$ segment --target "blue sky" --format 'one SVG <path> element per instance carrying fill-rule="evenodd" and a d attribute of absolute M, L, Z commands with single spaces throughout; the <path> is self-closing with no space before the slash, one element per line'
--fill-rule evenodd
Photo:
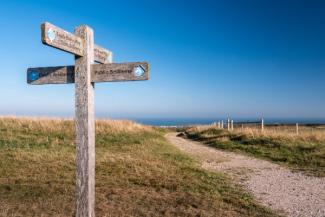
<path fill-rule="evenodd" d="M 151 77 L 149 81 L 139 82 L 102 83 L 96 85 L 95 99 L 96 115 L 100 117 L 129 118 L 210 118 L 227 116 L 240 117 L 317 118 L 325 118 L 325 1 L 274 0 L 180 1 L 163 0 L 113 1 L 45 1 L 36 0 L 32 1 L 9 1 L 0 3 L 0 24 L 2 31 L 0 37 L 1 81 L 0 90 L 0 114 L 56 116 L 74 116 L 74 85 L 52 85 L 32 86 L 26 84 L 26 69 L 30 67 L 72 65 L 75 58 L 70 54 L 42 45 L 40 37 L 40 23 L 47 21 L 72 33 L 79 24 L 86 24 L 92 27 L 95 33 L 95 43 L 113 51 L 115 62 L 148 61 L 151 65 Z"/>

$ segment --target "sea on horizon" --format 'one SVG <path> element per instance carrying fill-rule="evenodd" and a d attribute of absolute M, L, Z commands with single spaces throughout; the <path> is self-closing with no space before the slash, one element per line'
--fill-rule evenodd
<path fill-rule="evenodd" d="M 216 122 L 221 121 L 227 122 L 227 118 L 126 118 L 137 122 L 142 124 L 156 126 L 176 126 L 199 125 L 203 125 L 212 124 Z M 297 123 L 302 124 L 325 124 L 325 118 L 304 118 L 306 119 L 300 118 L 264 118 L 264 123 L 267 124 L 293 124 Z M 261 120 L 262 119 L 252 118 L 233 118 L 234 122 L 234 123 L 239 122 L 260 122 Z"/>

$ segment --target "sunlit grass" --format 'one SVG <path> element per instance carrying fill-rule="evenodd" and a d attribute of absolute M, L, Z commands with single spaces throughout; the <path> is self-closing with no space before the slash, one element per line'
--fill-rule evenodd
<path fill-rule="evenodd" d="M 275 216 L 270 211 L 257 204 L 250 196 L 235 185 L 223 174 L 208 172 L 200 168 L 198 162 L 181 153 L 165 140 L 163 131 L 128 121 L 118 121 L 102 120 L 97 122 L 96 147 L 96 216 Z M 72 120 L 49 119 L 7 118 L 2 117 L 0 121 L 0 216 L 74 216 L 75 165 L 74 124 Z"/>
<path fill-rule="evenodd" d="M 321 176 L 325 176 L 325 130 L 319 127 L 312 130 L 307 127 L 301 127 L 299 136 L 295 133 L 295 128 L 286 126 L 265 128 L 263 133 L 260 129 L 247 127 L 243 129 L 241 128 L 234 129 L 234 131 L 230 131 L 219 129 L 215 127 L 205 127 L 201 127 L 191 128 L 186 130 L 187 137 L 193 139 L 205 142 L 208 144 L 217 148 L 242 152 L 258 157 L 264 158 L 281 164 L 286 165 L 295 170 L 300 170 L 310 175 Z"/>

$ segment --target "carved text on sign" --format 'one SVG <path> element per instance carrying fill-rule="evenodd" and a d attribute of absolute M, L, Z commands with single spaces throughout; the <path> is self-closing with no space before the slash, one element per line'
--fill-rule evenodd
<path fill-rule="evenodd" d="M 103 82 L 126 81 L 132 81 L 149 80 L 149 67 L 148 63 L 144 62 L 136 62 L 132 63 L 119 63 L 97 64 L 91 64 L 91 82 Z M 30 84 L 57 84 L 74 83 L 75 76 L 74 71 L 75 71 L 74 66 L 60 66 L 56 67 L 49 67 L 29 68 L 27 71 L 27 82 Z"/>

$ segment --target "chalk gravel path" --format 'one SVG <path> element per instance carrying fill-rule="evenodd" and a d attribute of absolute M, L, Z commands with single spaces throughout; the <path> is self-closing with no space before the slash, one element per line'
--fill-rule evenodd
<path fill-rule="evenodd" d="M 177 137 L 177 133 L 170 133 L 165 136 L 168 140 L 182 151 L 200 159 L 202 163 L 203 168 L 227 173 L 238 183 L 254 195 L 254 197 L 264 205 L 287 216 L 296 217 L 325 217 L 325 178 L 310 177 L 298 172 L 291 172 L 290 170 L 273 163 L 239 154 L 218 150 L 200 143 L 187 140 Z"/>

